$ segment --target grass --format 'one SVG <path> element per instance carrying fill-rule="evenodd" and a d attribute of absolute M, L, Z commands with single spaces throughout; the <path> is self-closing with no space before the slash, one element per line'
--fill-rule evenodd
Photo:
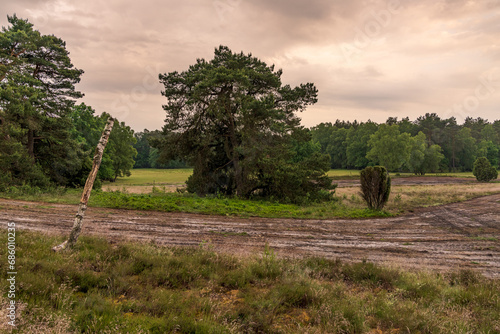
<path fill-rule="evenodd" d="M 339 200 L 335 201 L 305 205 L 283 204 L 275 202 L 259 200 L 249 200 L 236 198 L 200 197 L 196 195 L 169 193 L 135 194 L 100 192 L 91 197 L 90 205 L 113 208 L 123 208 L 141 210 L 151 210 L 167 212 L 183 212 L 220 215 L 250 217 L 250 216 L 276 218 L 318 218 L 347 217 L 356 218 L 389 216 L 388 212 L 380 212 L 369 210 L 363 206 L 351 207 L 345 206 Z"/>
<path fill-rule="evenodd" d="M 331 170 L 327 172 L 327 175 L 333 179 L 333 180 L 346 179 L 359 179 L 360 175 L 360 170 L 352 170 L 338 169 L 334 169 L 336 170 Z"/>
<path fill-rule="evenodd" d="M 117 179 L 116 182 L 104 182 L 103 186 L 104 185 L 129 186 L 130 185 L 150 185 L 157 184 L 155 185 L 174 184 L 183 184 L 192 173 L 193 170 L 189 168 L 183 169 L 135 169 L 131 170 L 131 177 L 122 177 Z"/>
<path fill-rule="evenodd" d="M 16 296 L 18 321 L 15 333 L 294 333 L 494 333 L 500 331 L 500 281 L 487 279 L 471 271 L 463 271 L 447 273 L 411 272 L 377 266 L 368 262 L 348 263 L 320 258 L 290 259 L 277 258 L 269 246 L 252 256 L 244 257 L 215 253 L 207 243 L 197 248 L 168 248 L 153 244 L 113 243 L 94 237 L 81 237 L 75 250 L 63 253 L 52 253 L 51 247 L 61 242 L 62 238 L 33 232 L 19 231 L 17 235 L 17 292 Z M 7 292 L 6 261 L 1 261 L 0 268 L 2 275 L 0 289 Z M 2 312 L 6 310 L 7 296 L 1 294 Z M 1 321 L 0 332 L 7 332 L 6 321 Z M 6 259 L 6 247 L 1 247 L 0 253 Z M 3 240 L 6 245 L 6 233 L 2 233 Z"/>
<path fill-rule="evenodd" d="M 188 168 L 183 169 L 135 169 L 131 170 L 131 176 L 129 177 L 118 178 L 116 182 L 104 182 L 103 187 L 109 186 L 114 188 L 118 188 L 126 186 L 151 186 L 154 184 L 159 186 L 164 185 L 178 185 L 183 184 L 192 173 L 192 169 Z M 359 179 L 360 170 L 353 170 L 337 169 L 335 170 L 331 170 L 326 174 L 334 179 Z M 466 172 L 462 173 L 431 173 L 425 175 L 427 176 L 442 176 L 465 177 L 474 177 L 471 172 Z M 412 173 L 400 173 L 400 176 L 414 176 Z M 391 173 L 391 176 L 396 177 L 396 173 Z"/>

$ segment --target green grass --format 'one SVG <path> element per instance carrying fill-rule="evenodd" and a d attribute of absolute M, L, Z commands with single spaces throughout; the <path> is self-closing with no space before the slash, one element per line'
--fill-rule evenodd
<path fill-rule="evenodd" d="M 171 193 L 135 194 L 129 194 L 118 192 L 99 192 L 91 197 L 90 205 L 95 206 L 113 208 L 121 208 L 141 210 L 150 210 L 168 212 L 184 212 L 206 214 L 249 217 L 251 216 L 277 218 L 287 217 L 292 218 L 314 218 L 347 217 L 355 218 L 374 217 L 385 217 L 390 215 L 386 212 L 369 210 L 361 206 L 357 207 L 349 207 L 344 205 L 339 201 L 335 201 L 305 205 L 283 204 L 275 202 L 260 200 L 249 200 L 236 198 L 200 197 L 195 195 Z"/>
<path fill-rule="evenodd" d="M 147 194 L 130 194 L 118 191 L 111 192 L 99 191 L 93 191 L 88 206 L 107 208 L 170 212 L 180 212 L 228 216 L 282 218 L 300 218 L 325 219 L 338 217 L 351 218 L 387 217 L 392 215 L 385 211 L 376 211 L 370 210 L 360 203 L 356 206 L 344 204 L 340 198 L 327 202 L 304 205 L 285 204 L 264 200 L 251 200 L 235 198 L 221 198 L 213 196 L 200 197 L 194 194 L 188 194 L 155 192 Z M 0 193 L 0 198 L 7 198 L 50 203 L 69 204 L 78 204 L 81 196 L 81 190 L 71 189 L 64 192 L 36 193 L 28 194 L 20 192 L 8 193 Z M 46 204 L 38 207 L 49 208 Z"/>
<path fill-rule="evenodd" d="M 172 184 L 183 184 L 192 173 L 192 169 L 187 168 L 185 169 L 135 169 L 131 170 L 131 177 L 122 177 L 117 179 L 116 182 L 104 182 L 103 185 L 115 185 L 119 186 L 136 185 L 150 185 L 157 184 L 155 185 Z"/>
<path fill-rule="evenodd" d="M 31 232 L 17 231 L 16 275 L 17 292 L 16 297 L 18 322 L 14 333 L 260 333 L 399 333 L 497 333 L 500 329 L 500 281 L 487 279 L 471 271 L 463 271 L 441 274 L 430 272 L 409 272 L 378 266 L 368 262 L 348 263 L 320 258 L 279 259 L 269 247 L 251 256 L 245 257 L 215 253 L 209 243 L 196 248 L 177 248 L 161 247 L 153 244 L 113 243 L 95 237 L 81 237 L 74 251 L 53 254 L 51 247 L 60 243 L 62 238 Z M 6 261 L 0 261 L 0 289 L 7 292 Z M 0 332 L 7 332 L 5 319 L 0 324 Z M 0 247 L 0 256 L 6 259 L 6 247 Z M 6 294 L 1 294 L 1 303 L 6 306 Z M 6 244 L 6 233 L 2 233 L 2 242 Z"/>
<path fill-rule="evenodd" d="M 337 169 L 333 170 L 328 171 L 327 174 L 330 177 L 335 180 L 346 179 L 359 179 L 360 175 L 360 170 L 351 170 Z"/>
<path fill-rule="evenodd" d="M 126 177 L 118 178 L 116 182 L 104 182 L 104 185 L 122 186 L 157 185 L 183 184 L 192 173 L 192 169 L 187 168 L 185 169 L 135 169 L 131 170 L 131 177 Z M 359 179 L 360 170 L 347 170 L 339 169 L 337 170 L 331 170 L 326 174 L 334 179 Z M 474 177 L 471 172 L 466 172 L 462 173 L 431 173 L 425 175 L 427 176 Z M 414 176 L 414 174 L 408 173 L 400 173 L 400 176 Z M 391 176 L 395 177 L 396 173 L 391 173 Z"/>

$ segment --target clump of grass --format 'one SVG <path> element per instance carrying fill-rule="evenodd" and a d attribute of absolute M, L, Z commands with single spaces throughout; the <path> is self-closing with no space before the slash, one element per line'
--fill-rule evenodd
<path fill-rule="evenodd" d="M 36 329 L 48 333 L 80 332 L 85 333 L 163 333 L 168 332 L 191 333 L 196 332 L 213 333 L 255 332 L 278 333 L 337 333 L 396 332 L 402 329 L 411 333 L 498 332 L 500 328 L 500 281 L 487 279 L 472 271 L 462 271 L 443 274 L 405 271 L 377 266 L 369 262 L 349 263 L 321 258 L 289 259 L 279 258 L 268 245 L 260 253 L 247 257 L 237 257 L 214 252 L 210 247 L 184 248 L 161 247 L 154 244 L 110 243 L 103 239 L 82 236 L 75 250 L 63 253 L 51 253 L 51 246 L 60 243 L 62 238 L 31 232 L 20 231 L 17 236 L 18 293 L 15 300 L 19 303 L 17 333 L 27 333 Z M 1 279 L 0 288 L 5 291 L 7 280 Z M 6 275 L 6 264 L 0 262 L 0 270 Z M 0 255 L 5 256 L 5 249 L 0 249 Z"/>

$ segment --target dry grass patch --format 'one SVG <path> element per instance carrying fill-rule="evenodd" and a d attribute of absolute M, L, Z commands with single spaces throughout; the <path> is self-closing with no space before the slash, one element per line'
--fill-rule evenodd
<path fill-rule="evenodd" d="M 482 196 L 494 194 L 500 192 L 500 183 L 476 183 L 474 184 L 454 184 L 432 185 L 416 185 L 412 186 L 404 185 L 392 186 L 390 198 L 384 209 L 391 213 L 397 213 L 403 211 L 410 211 L 418 207 L 424 207 L 440 205 L 463 201 Z M 337 188 L 336 195 L 342 199 L 342 203 L 349 207 L 358 207 L 365 204 L 359 195 L 360 191 L 359 187 L 346 187 L 344 188 Z"/>

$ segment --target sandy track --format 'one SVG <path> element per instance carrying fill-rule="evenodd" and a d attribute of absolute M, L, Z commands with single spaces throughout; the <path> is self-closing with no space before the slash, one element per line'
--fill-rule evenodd
<path fill-rule="evenodd" d="M 411 214 L 393 218 L 354 220 L 343 219 L 323 220 L 241 218 L 175 213 L 168 213 L 98 208 L 89 208 L 85 217 L 83 233 L 104 236 L 113 241 L 126 240 L 154 242 L 165 245 L 194 246 L 208 241 L 218 251 L 241 254 L 249 254 L 262 251 L 266 242 L 281 256 L 293 257 L 304 256 L 320 256 L 348 261 L 364 260 L 410 268 L 441 270 L 468 268 L 476 269 L 490 277 L 500 277 L 500 194 L 463 202 L 418 210 Z M 15 221 L 17 229 L 26 229 L 52 233 L 69 233 L 77 207 L 70 205 L 58 205 L 0 199 L 0 226 L 5 228 L 8 222 Z"/>

